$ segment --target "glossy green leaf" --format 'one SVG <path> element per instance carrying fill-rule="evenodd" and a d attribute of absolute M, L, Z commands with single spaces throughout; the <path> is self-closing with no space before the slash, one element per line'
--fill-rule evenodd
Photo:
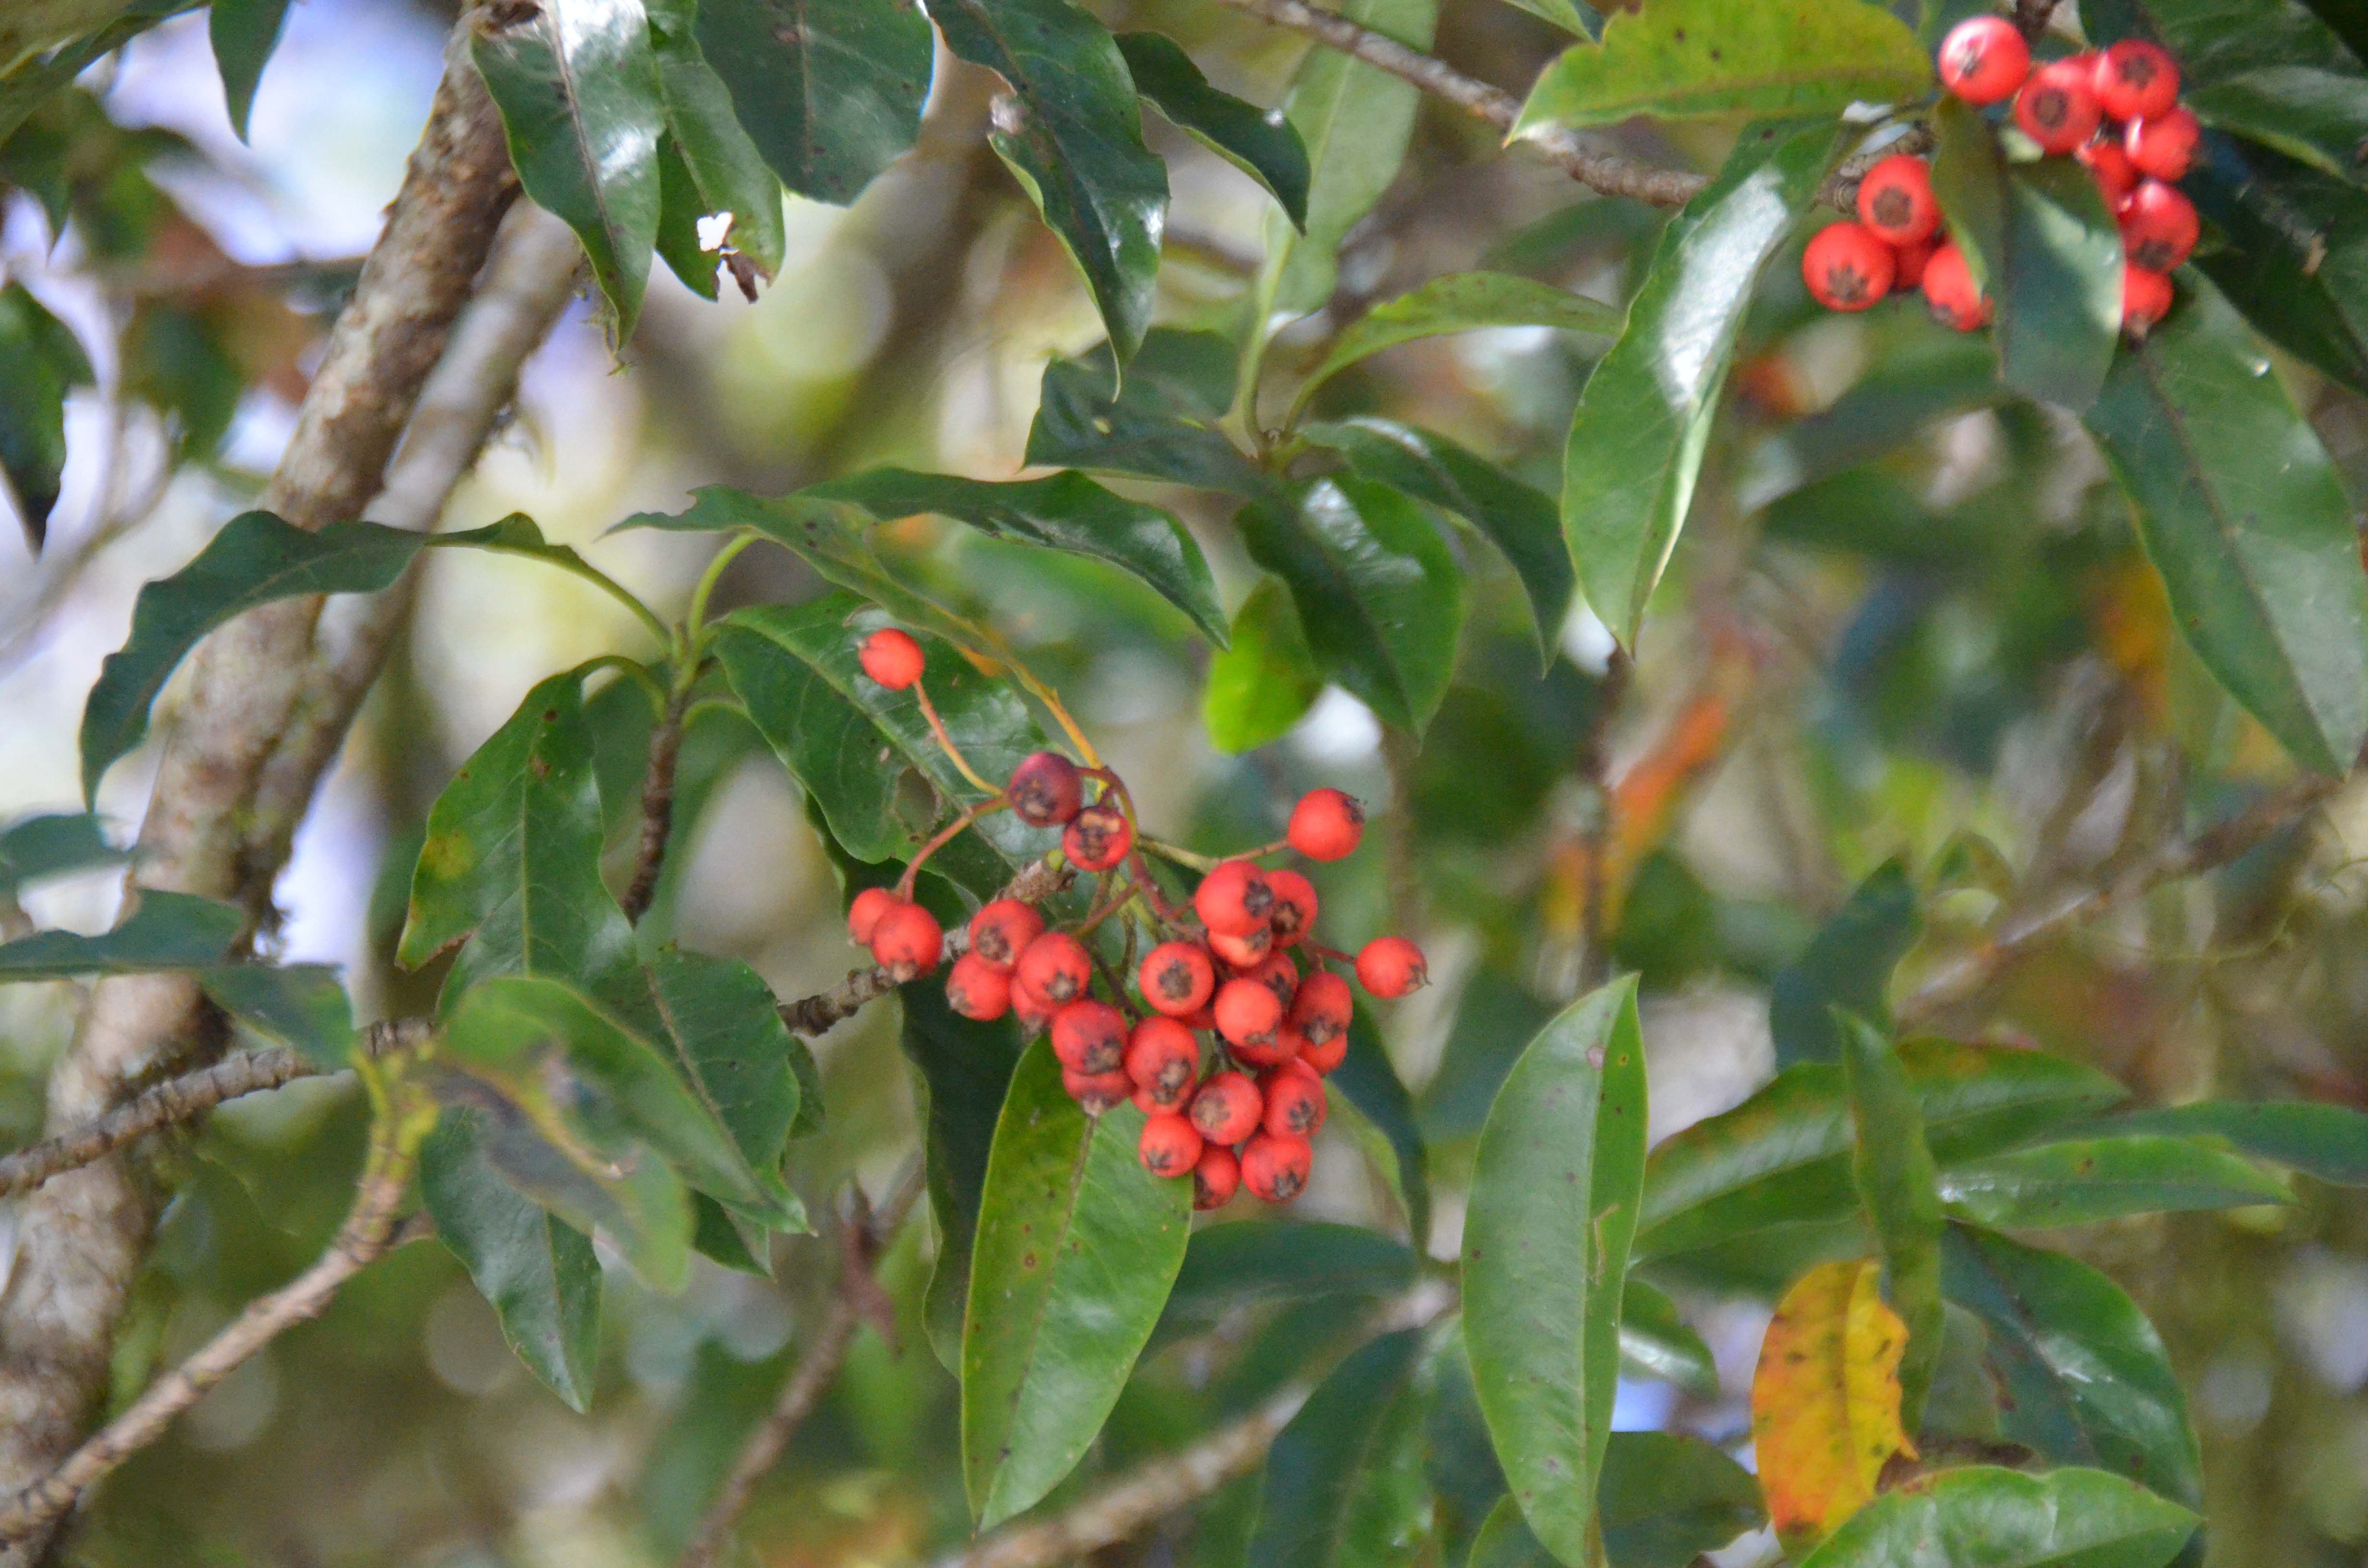
<path fill-rule="evenodd" d="M 1989 1331 L 1989 1360 L 1999 1386 L 2000 1434 L 2054 1462 L 2090 1465 L 2128 1477 L 2182 1505 L 2201 1506 L 2202 1483 L 2197 1437 L 2190 1424 L 2186 1399 L 2158 1335 L 2138 1307 L 2111 1278 L 2074 1258 L 1961 1224 L 1951 1227 L 1944 1246 L 1944 1284 L 1951 1300 L 1975 1313 Z"/>
<path fill-rule="evenodd" d="M 1212 86 L 1187 52 L 1164 34 L 1145 31 L 1120 33 L 1116 40 L 1138 92 L 1168 119 L 1256 179 L 1270 192 L 1294 224 L 1304 224 L 1311 176 L 1307 151 L 1289 120 Z"/>
<path fill-rule="evenodd" d="M 2193 1139 L 2139 1133 L 2124 1138 L 2066 1140 L 1948 1165 L 1941 1174 L 1940 1193 L 1954 1212 L 1982 1223 L 2009 1230 L 2048 1228 L 2167 1210 L 2208 1210 L 2290 1201 L 2285 1186 L 2237 1155 Z"/>
<path fill-rule="evenodd" d="M 0 473 L 4 473 L 30 541 L 38 551 L 46 535 L 47 522 L 58 498 L 66 459 L 64 405 L 71 388 L 95 384 L 91 366 L 72 332 L 17 282 L 0 287 L 0 360 L 8 364 L 8 375 L 0 378 Z"/>
<path fill-rule="evenodd" d="M 713 301 L 719 298 L 718 275 L 723 254 L 707 243 L 713 237 L 712 227 L 703 229 L 709 210 L 672 135 L 661 138 L 657 155 L 661 193 L 661 216 L 655 244 L 655 252 L 686 288 L 703 300 Z"/>
<path fill-rule="evenodd" d="M 1423 1469 L 1423 1426 L 1434 1388 L 1421 1332 L 1408 1329 L 1379 1337 L 1349 1356 L 1322 1382 L 1269 1450 L 1261 1487 L 1258 1525 L 1247 1550 L 1247 1568 L 1395 1568 L 1414 1562 L 1430 1526 L 1431 1502 Z"/>
<path fill-rule="evenodd" d="M 1987 1466 L 1970 1466 L 1922 1476 L 1878 1497 L 1800 1562 L 1803 1568 L 2162 1568 L 2183 1546 L 2199 1523 L 2194 1514 L 2119 1477 L 2094 1470 L 2068 1469 L 2036 1476 Z"/>
<path fill-rule="evenodd" d="M 1152 1330 L 1185 1254 L 1190 1213 L 1190 1181 L 1152 1176 L 1135 1156 L 1144 1114 L 1129 1103 L 1089 1119 L 1062 1087 L 1060 1064 L 1041 1040 L 1022 1057 L 996 1126 L 974 1238 L 962 1349 L 962 1430 L 965 1483 L 981 1528 L 987 1528 L 1035 1504 L 1074 1467 L 1102 1426 Z"/>
<path fill-rule="evenodd" d="M 1779 1066 L 1840 1060 L 1845 1034 L 1833 1014 L 1836 1008 L 1884 1026 L 1891 1017 L 1887 994 L 1893 970 L 1921 934 L 1918 895 L 1902 862 L 1893 859 L 1870 875 L 1822 927 L 1800 958 L 1779 972 L 1770 990 L 1770 1020 Z"/>
<path fill-rule="evenodd" d="M 209 21 L 211 46 L 222 81 L 231 126 L 243 142 L 247 136 L 252 105 L 264 68 L 278 45 L 290 0 L 211 0 Z"/>
<path fill-rule="evenodd" d="M 1759 127 L 1748 131 L 1719 175 L 1666 228 L 1619 340 L 1597 366 L 1581 396 L 1566 447 L 1562 509 L 1563 526 L 1588 601 L 1623 645 L 1633 647 L 1645 605 L 1666 565 L 1691 504 L 1711 425 L 1759 270 L 1783 244 L 1842 147 L 1844 138 L 1831 124 Z"/>
<path fill-rule="evenodd" d="M 1669 1298 L 1644 1280 L 1631 1277 L 1624 1288 L 1620 1331 L 1621 1361 L 1624 1375 L 1645 1377 L 1670 1382 L 1702 1400 L 1715 1401 L 1721 1390 L 1713 1358 L 1699 1334 L 1682 1318 Z"/>
<path fill-rule="evenodd" d="M 727 86 L 740 124 L 784 185 L 803 196 L 841 205 L 850 202 L 879 172 L 913 143 L 930 80 L 933 40 L 928 19 L 907 0 L 698 0 L 697 38 L 705 58 Z"/>
<path fill-rule="evenodd" d="M 696 37 L 689 5 L 652 6 L 651 39 L 666 128 L 679 174 L 687 177 L 694 209 L 700 217 L 729 217 L 720 245 L 700 248 L 712 252 L 727 246 L 749 258 L 768 278 L 780 267 L 786 244 L 780 185 L 745 126 L 730 86 L 711 64 Z M 698 20 L 712 27 L 731 7 L 728 0 L 708 0 L 698 7 Z M 783 53 L 810 53 L 815 44 L 793 41 L 772 46 Z M 711 261 L 705 272 L 712 291 L 714 267 Z M 747 53 L 731 56 L 745 64 Z"/>
<path fill-rule="evenodd" d="M 1598 1473 L 1602 1466 L 1620 1367 L 1621 1302 L 1644 1178 L 1646 1130 L 1645 1074 L 1633 979 L 1592 992 L 1551 1021 L 1527 1047 L 1500 1090 L 1479 1142 L 1463 1244 L 1464 1331 L 1481 1404 L 1510 1491 L 1540 1539 L 1570 1568 L 1586 1564 Z"/>
<path fill-rule="evenodd" d="M 1229 644 L 1212 658 L 1202 689 L 1202 719 L 1211 744 L 1221 752 L 1238 755 L 1281 738 L 1306 714 L 1325 687 L 1285 588 L 1273 578 L 1262 578 L 1251 590 L 1231 625 Z"/>
<path fill-rule="evenodd" d="M 962 1339 L 972 1251 L 996 1122 L 1024 1044 L 1015 1019 L 975 1022 L 951 1012 L 940 984 L 924 979 L 901 988 L 901 1046 L 926 1086 L 923 1144 L 929 1197 L 939 1238 L 938 1255 L 926 1296 L 926 1323 L 933 1349 L 949 1372 L 962 1375 Z"/>
<path fill-rule="evenodd" d="M 246 916 L 237 906 L 201 897 L 157 890 L 141 890 L 136 903 L 113 929 L 91 937 L 63 930 L 42 931 L 0 945 L 0 983 L 97 974 L 120 974 L 201 968 L 222 963 L 247 927 Z"/>
<path fill-rule="evenodd" d="M 2193 170 L 2181 184 L 2205 222 L 2217 230 L 2226 243 L 2199 251 L 2193 262 L 2261 335 L 2356 392 L 2368 391 L 2368 190 L 2262 148 L 2207 134 Z"/>
<path fill-rule="evenodd" d="M 1579 294 L 1513 274 L 1468 272 L 1442 275 L 1407 293 L 1379 303 L 1339 334 L 1326 355 L 1303 383 L 1285 423 L 1293 426 L 1319 387 L 1338 372 L 1374 354 L 1412 340 L 1489 327 L 1543 326 L 1610 338 L 1621 333 L 1623 312 Z"/>
<path fill-rule="evenodd" d="M 2180 306 L 2146 338 L 2117 356 L 2105 392 L 2085 417 L 2135 512 L 2140 539 L 2165 584 L 2179 631 L 2215 677 L 2303 766 L 2334 777 L 2348 768 L 2368 733 L 2368 577 L 2363 577 L 2351 498 L 2326 450 L 2271 371 L 2267 358 L 2212 285 L 2189 272 Z"/>
<path fill-rule="evenodd" d="M 104 820 L 93 813 L 45 813 L 19 820 L 0 830 L 0 896 L 14 896 L 22 887 L 55 877 L 119 863 L 129 854 L 108 843 Z"/>
<path fill-rule="evenodd" d="M 641 305 L 662 205 L 656 145 L 666 124 L 659 81 L 643 6 L 593 0 L 541 0 L 535 7 L 472 32 L 472 55 L 503 120 L 512 158 L 527 195 L 568 223 L 580 239 L 614 317 L 617 343 L 629 339 Z"/>
<path fill-rule="evenodd" d="M 1066 0 L 942 0 L 930 13 L 953 54 L 1001 75 L 1011 95 L 989 140 L 1084 275 L 1121 364 L 1133 356 L 1149 328 L 1168 190 L 1165 165 L 1143 142 L 1136 89 L 1114 39 L 1095 17 Z"/>
<path fill-rule="evenodd" d="M 1614 1432 L 1607 1449 L 1599 1487 L 1599 1508 L 1606 1554 L 1612 1568 L 1688 1568 L 1702 1553 L 1717 1550 L 1766 1521 L 1758 1484 L 1752 1475 L 1713 1445 L 1699 1437 L 1656 1431 Z"/>
<path fill-rule="evenodd" d="M 1025 456 L 1030 465 L 1068 466 L 1179 483 L 1254 499 L 1277 493 L 1276 483 L 1239 450 L 1219 426 L 1231 394 L 1236 355 L 1233 345 L 1216 334 L 1158 327 L 1151 332 L 1119 383 L 1107 343 L 1076 358 L 1048 362 Z"/>
<path fill-rule="evenodd" d="M 2322 1181 L 2348 1187 L 2368 1187 L 2368 1116 L 2349 1107 L 2321 1103 L 2214 1101 L 2132 1112 L 2094 1125 L 2089 1131 L 2101 1137 L 2147 1134 L 2218 1136 L 2246 1153 L 2298 1170 Z"/>
<path fill-rule="evenodd" d="M 1464 609 L 1463 575 L 1435 526 L 1412 501 L 1383 486 L 1352 477 L 1317 479 L 1298 490 L 1295 504 L 1258 503 L 1239 513 L 1237 523 L 1251 558 L 1281 578 L 1290 589 L 1303 631 L 1321 670 L 1365 701 L 1386 723 L 1420 733 L 1446 694 Z"/>
<path fill-rule="evenodd" d="M 1510 134 L 1516 139 L 1545 127 L 1576 127 L 1616 123 L 1642 114 L 1672 119 L 1742 114 L 1765 116 L 1837 114 L 1856 101 L 1899 102 L 1921 97 L 1932 83 L 1930 58 L 1908 28 L 1887 12 L 1860 0 L 1656 0 L 1654 5 L 1609 17 L 1599 42 L 1574 45 L 1539 76 Z"/>
<path fill-rule="evenodd" d="M 1943 1320 L 1940 1247 L 1944 1221 L 1937 1188 L 1935 1163 L 1925 1139 L 1921 1110 L 1896 1051 L 1887 1038 L 1853 1016 L 1843 1029 L 1843 1066 L 1855 1134 L 1851 1173 L 1861 1201 L 1873 1226 L 1883 1264 L 1884 1297 L 1908 1330 L 1908 1342 L 1898 1367 L 1901 1426 L 1911 1437 L 1917 1432 L 1941 1348 Z"/>
<path fill-rule="evenodd" d="M 1253 1304 L 1343 1295 L 1384 1296 L 1411 1288 L 1420 1274 L 1421 1257 L 1402 1241 L 1362 1227 L 1325 1221 L 1227 1222 L 1203 1228 L 1192 1235 L 1160 1324 L 1164 1335 L 1213 1325 L 1228 1312 Z"/>
<path fill-rule="evenodd" d="M 333 967 L 312 964 L 278 966 L 257 963 L 222 965 L 200 972 L 200 983 L 211 1001 L 248 1027 L 293 1050 L 324 1072 L 350 1066 L 357 1038 L 350 1001 Z"/>
<path fill-rule="evenodd" d="M 1472 1545 L 1465 1568 L 1556 1568 L 1556 1561 L 1531 1529 L 1517 1503 L 1509 1494 L 1502 1497 L 1486 1517 Z"/>
<path fill-rule="evenodd" d="M 1360 1003 L 1351 1016 L 1349 1053 L 1327 1079 L 1336 1115 L 1347 1111 L 1342 1123 L 1357 1138 L 1398 1201 L 1417 1250 L 1426 1245 L 1429 1235 L 1431 1206 L 1429 1180 L 1429 1157 L 1410 1096 L 1382 1041 L 1382 1031 L 1367 1008 Z"/>

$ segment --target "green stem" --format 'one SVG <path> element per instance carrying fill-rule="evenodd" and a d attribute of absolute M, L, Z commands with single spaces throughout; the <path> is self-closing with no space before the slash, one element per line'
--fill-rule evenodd
<path fill-rule="evenodd" d="M 684 621 L 685 642 L 695 648 L 702 648 L 706 640 L 707 614 L 712 596 L 723 573 L 738 554 L 756 542 L 759 536 L 752 532 L 743 532 L 727 540 L 711 560 L 695 586 Z"/>

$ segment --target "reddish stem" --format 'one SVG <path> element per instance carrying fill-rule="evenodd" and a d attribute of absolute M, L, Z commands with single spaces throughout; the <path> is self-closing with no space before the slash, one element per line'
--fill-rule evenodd
<path fill-rule="evenodd" d="M 921 683 L 916 679 L 913 687 L 920 710 L 935 738 L 962 777 L 985 795 L 1000 797 L 1001 791 L 997 786 L 989 783 L 973 769 L 951 739 Z"/>
<path fill-rule="evenodd" d="M 926 843 L 911 861 L 896 885 L 896 893 L 900 900 L 910 901 L 918 871 L 935 852 L 979 819 L 1005 808 L 1008 803 L 1003 798 L 997 798 L 969 806 L 955 819 Z"/>

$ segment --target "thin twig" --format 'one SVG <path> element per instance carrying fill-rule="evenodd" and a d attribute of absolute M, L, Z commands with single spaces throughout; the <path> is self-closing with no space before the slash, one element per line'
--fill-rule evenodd
<path fill-rule="evenodd" d="M 634 874 L 620 904 L 628 921 L 637 925 L 652 904 L 662 872 L 672 825 L 677 771 L 685 727 L 685 715 L 692 695 L 689 685 L 681 685 L 672 693 L 652 733 L 643 790 L 641 833 Z"/>

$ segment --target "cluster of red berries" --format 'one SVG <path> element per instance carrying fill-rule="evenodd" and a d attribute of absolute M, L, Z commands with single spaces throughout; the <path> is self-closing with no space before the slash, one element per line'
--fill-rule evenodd
<path fill-rule="evenodd" d="M 961 1016 L 985 1021 L 1014 1013 L 1030 1034 L 1048 1033 L 1069 1094 L 1093 1116 L 1130 1098 L 1146 1114 L 1138 1156 L 1155 1176 L 1193 1177 L 1196 1208 L 1219 1208 L 1243 1185 L 1269 1203 L 1295 1199 L 1309 1178 L 1313 1137 L 1326 1118 L 1325 1077 L 1346 1059 L 1354 999 L 1348 983 L 1325 964 L 1349 966 L 1369 994 L 1395 999 L 1427 983 L 1426 960 L 1417 945 L 1397 936 L 1375 938 L 1352 958 L 1313 940 L 1319 905 L 1313 883 L 1295 869 L 1260 868 L 1258 858 L 1287 848 L 1317 862 L 1339 860 L 1358 848 L 1365 819 L 1358 801 L 1336 789 L 1315 789 L 1296 802 L 1282 841 L 1209 868 L 1185 906 L 1172 906 L 1144 869 L 1126 789 L 1115 775 L 1045 750 L 1022 760 L 996 801 L 972 810 L 917 853 L 896 889 L 868 888 L 852 901 L 850 935 L 900 983 L 936 971 L 948 945 L 937 920 L 912 899 L 913 879 L 928 854 L 981 813 L 1007 808 L 1031 825 L 1062 827 L 1062 855 L 1076 869 L 1106 876 L 1106 896 L 1076 931 L 1052 929 L 1039 906 L 1006 896 L 976 911 L 945 981 L 949 1006 Z M 1157 940 L 1135 968 L 1133 997 L 1082 939 L 1101 918 L 1136 903 Z M 910 636 L 890 628 L 869 635 L 858 653 L 867 676 L 890 689 L 915 688 L 941 744 L 953 750 L 919 686 L 924 655 Z"/>
<path fill-rule="evenodd" d="M 2011 98 L 2014 124 L 2047 154 L 2071 154 L 2090 170 L 2120 228 L 2123 247 L 2123 325 L 2141 335 L 2170 310 L 2174 295 L 2169 274 L 2192 252 L 2201 230 L 2194 206 L 2175 186 L 2192 164 L 2201 136 L 2198 122 L 2179 102 L 2180 74 L 2169 54 L 2150 41 L 2133 40 L 2033 67 L 2029 46 L 2015 27 L 2002 17 L 1969 18 L 1949 32 L 1939 51 L 1939 74 L 1948 90 L 1968 104 L 1985 106 Z M 1879 161 L 1861 181 L 1857 222 L 1831 224 L 1812 239 L 1804 256 L 1804 278 L 1816 301 L 1837 311 L 1864 311 L 1891 291 L 1920 288 L 1935 319 L 1964 332 L 1987 323 L 1991 308 L 1956 244 L 1943 241 L 1926 159 L 1896 153 Z"/>

